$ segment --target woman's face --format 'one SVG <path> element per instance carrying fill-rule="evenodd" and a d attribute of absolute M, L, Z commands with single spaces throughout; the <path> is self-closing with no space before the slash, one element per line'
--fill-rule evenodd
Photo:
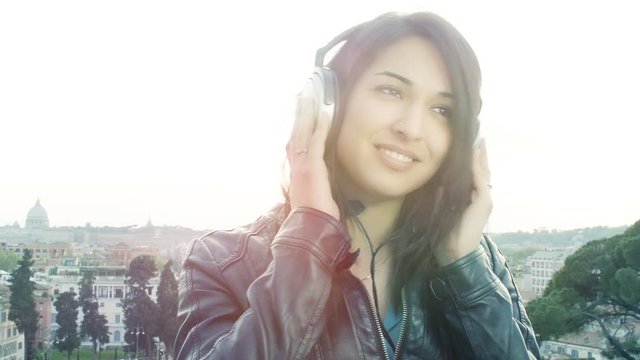
<path fill-rule="evenodd" d="M 435 174 L 446 155 L 452 140 L 449 118 L 453 104 L 452 91 L 444 62 L 435 46 L 420 37 L 410 36 L 395 42 L 381 52 L 363 73 L 356 83 L 346 105 L 344 122 L 337 140 L 337 158 L 343 175 L 342 189 L 349 198 L 364 201 L 376 201 L 401 200 L 406 195 L 424 185 Z"/>

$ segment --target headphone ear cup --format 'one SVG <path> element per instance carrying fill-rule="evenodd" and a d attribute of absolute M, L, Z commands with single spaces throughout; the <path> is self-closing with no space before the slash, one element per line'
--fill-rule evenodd
<path fill-rule="evenodd" d="M 313 76 L 314 81 L 313 82 L 316 87 L 316 103 L 318 106 L 318 116 L 321 110 L 329 115 L 331 121 L 333 121 L 338 100 L 338 89 L 337 78 L 334 72 L 330 69 L 326 67 L 316 67 Z"/>

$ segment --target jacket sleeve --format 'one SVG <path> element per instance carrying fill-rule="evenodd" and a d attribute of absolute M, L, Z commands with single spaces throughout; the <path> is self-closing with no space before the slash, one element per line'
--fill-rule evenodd
<path fill-rule="evenodd" d="M 460 259 L 439 269 L 436 276 L 430 283 L 433 294 L 440 304 L 445 328 L 455 346 L 456 359 L 540 359 L 539 350 L 531 323 L 525 311 L 525 307 L 506 263 L 506 259 L 500 254 L 496 246 L 488 236 L 484 235 L 479 248 Z"/>
<path fill-rule="evenodd" d="M 176 359 L 296 359 L 305 358 L 323 330 L 323 314 L 330 292 L 333 273 L 337 268 L 340 260 L 348 255 L 350 245 L 344 225 L 328 214 L 309 208 L 297 208 L 291 212 L 280 228 L 271 245 L 272 260 L 264 273 L 253 281 L 246 292 L 247 309 L 241 307 L 230 290 L 225 270 L 214 262 L 202 240 L 195 242 L 185 262 L 179 286 L 178 331 L 175 345 Z"/>

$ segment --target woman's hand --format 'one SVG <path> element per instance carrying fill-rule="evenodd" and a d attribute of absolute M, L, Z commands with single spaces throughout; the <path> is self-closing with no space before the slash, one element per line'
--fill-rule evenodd
<path fill-rule="evenodd" d="M 483 138 L 478 147 L 474 150 L 472 170 L 473 172 L 473 188 L 471 198 L 471 203 L 463 213 L 459 222 L 454 228 L 451 233 L 435 250 L 435 254 L 436 260 L 441 267 L 448 264 L 470 253 L 478 248 L 485 227 L 492 209 L 490 174 L 488 163 L 486 145 Z"/>
<path fill-rule="evenodd" d="M 286 149 L 290 168 L 290 174 L 289 197 L 292 209 L 300 206 L 314 208 L 331 215 L 340 220 L 340 211 L 332 195 L 327 166 L 324 161 L 325 145 L 331 122 L 328 114 L 321 112 L 318 121 L 314 124 L 314 98 L 298 96 L 296 117 L 290 139 Z"/>

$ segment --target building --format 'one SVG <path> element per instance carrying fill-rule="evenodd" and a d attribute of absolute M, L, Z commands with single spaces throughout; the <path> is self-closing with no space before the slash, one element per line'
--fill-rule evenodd
<path fill-rule="evenodd" d="M 129 289 L 125 282 L 126 267 L 122 266 L 97 266 L 93 267 L 77 267 L 75 272 L 68 271 L 66 274 L 52 275 L 48 277 L 54 296 L 67 291 L 79 292 L 79 283 L 84 273 L 89 271 L 94 273 L 95 278 L 94 285 L 94 293 L 97 298 L 99 305 L 99 312 L 107 316 L 109 331 L 109 343 L 104 346 L 109 347 L 121 347 L 127 344 L 124 340 L 125 326 L 123 321 L 124 317 L 121 304 L 122 299 L 127 295 Z M 147 292 L 152 300 L 156 301 L 159 278 L 152 278 L 150 282 Z M 58 326 L 55 320 L 57 314 L 54 308 L 51 317 L 52 326 L 49 335 L 53 338 L 55 330 Z M 79 312 L 78 325 L 82 320 L 82 312 L 80 308 Z M 89 339 L 84 339 L 83 345 L 90 345 Z"/>
<path fill-rule="evenodd" d="M 58 265 L 62 259 L 73 256 L 73 247 L 71 243 L 63 242 L 44 243 L 37 241 L 38 242 L 12 244 L 0 243 L 0 249 L 10 252 L 14 252 L 19 258 L 22 257 L 23 251 L 27 249 L 31 250 L 35 268 L 36 267 L 42 269 L 46 267 Z"/>
<path fill-rule="evenodd" d="M 8 320 L 9 307 L 9 291 L 8 287 L 4 285 L 0 285 L 0 360 L 23 360 L 25 357 L 25 345 L 24 334 L 19 332 L 18 331 L 13 321 Z"/>
<path fill-rule="evenodd" d="M 128 265 L 133 258 L 132 254 L 132 250 L 130 246 L 123 242 L 118 242 L 120 243 L 105 246 L 105 252 L 108 254 L 109 264 L 114 265 L 128 266 Z"/>
<path fill-rule="evenodd" d="M 602 351 L 605 347 L 606 340 L 599 334 L 595 332 L 586 332 L 578 334 L 572 334 L 564 336 L 556 340 L 543 341 L 540 348 L 542 354 L 545 358 L 556 359 L 585 359 L 604 360 L 607 358 L 602 355 Z"/>
<path fill-rule="evenodd" d="M 34 290 L 34 301 L 36 308 L 36 310 L 40 316 L 38 323 L 38 330 L 35 336 L 35 340 L 37 348 L 41 349 L 45 348 L 49 339 L 50 330 L 52 325 L 51 320 L 51 314 L 53 310 L 53 299 L 51 294 L 49 285 L 36 283 L 36 286 Z"/>
<path fill-rule="evenodd" d="M 72 242 L 74 237 L 73 232 L 65 228 L 50 228 L 48 214 L 46 210 L 41 204 L 39 198 L 33 207 L 29 211 L 27 215 L 24 228 L 21 227 L 17 221 L 12 225 L 0 227 L 0 242 L 7 243 L 25 243 L 40 242 L 44 243 L 59 242 Z"/>
<path fill-rule="evenodd" d="M 527 261 L 531 264 L 531 290 L 535 296 L 540 296 L 543 294 L 544 290 L 556 271 L 563 267 L 565 259 L 570 254 L 565 251 L 539 251 L 530 256 Z"/>
<path fill-rule="evenodd" d="M 517 276 L 514 277 L 515 282 L 523 301 L 525 305 L 530 301 L 536 298 L 538 296 L 533 292 L 532 285 L 532 277 L 530 273 L 521 273 Z"/>

